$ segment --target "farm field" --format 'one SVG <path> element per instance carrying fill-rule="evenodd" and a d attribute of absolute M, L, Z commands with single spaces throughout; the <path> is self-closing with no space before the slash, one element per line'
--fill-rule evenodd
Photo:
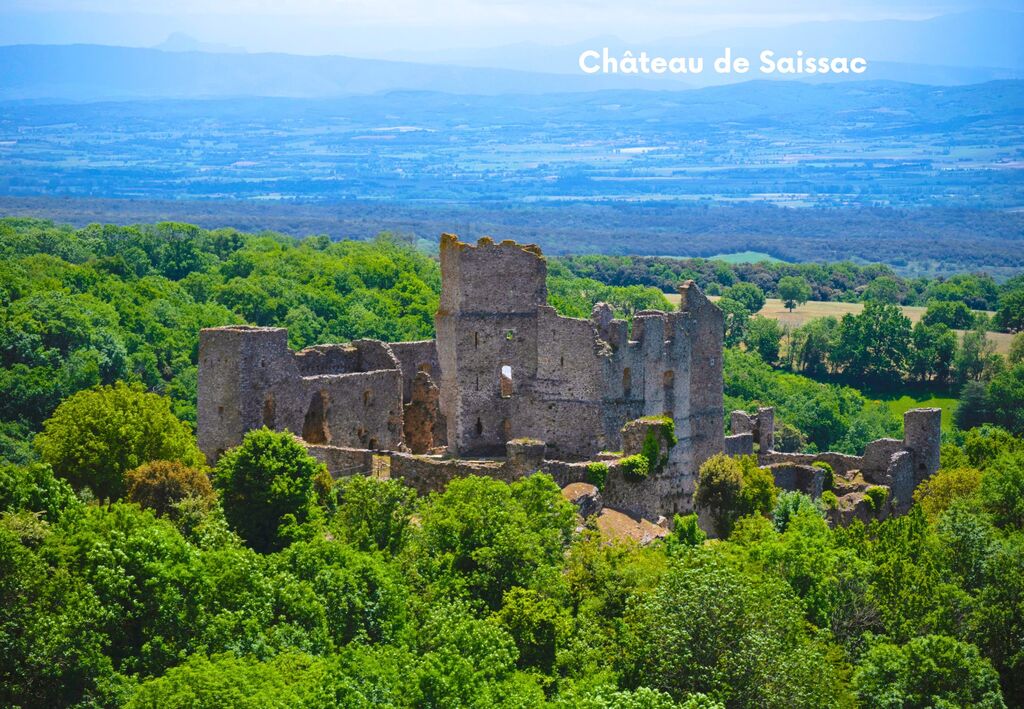
<path fill-rule="evenodd" d="M 858 314 L 863 310 L 863 303 L 857 303 L 810 301 L 798 307 L 791 313 L 780 299 L 769 298 L 758 314 L 777 320 L 783 324 L 798 328 L 812 318 L 831 316 L 839 318 L 848 313 Z M 997 352 L 1004 355 L 1008 354 L 1013 335 L 1008 333 L 989 332 L 988 336 L 995 343 Z M 901 309 L 914 324 L 923 316 L 926 308 L 920 306 L 901 306 Z M 679 301 L 679 294 L 666 294 L 666 298 L 676 306 Z M 712 295 L 712 300 L 718 299 Z M 964 331 L 957 331 L 962 335 Z"/>

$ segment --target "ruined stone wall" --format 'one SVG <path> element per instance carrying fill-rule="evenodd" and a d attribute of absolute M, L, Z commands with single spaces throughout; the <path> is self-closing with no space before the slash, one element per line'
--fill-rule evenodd
<path fill-rule="evenodd" d="M 288 348 L 285 329 L 232 327 L 206 329 L 200 335 L 199 410 L 200 445 L 212 463 L 225 449 L 237 445 L 246 431 L 264 425 L 298 434 L 335 473 L 387 464 L 394 476 L 413 480 L 417 489 L 439 489 L 451 476 L 479 471 L 510 479 L 548 467 L 567 480 L 586 474 L 578 462 L 625 447 L 622 430 L 625 423 L 646 416 L 669 416 L 678 440 L 646 481 L 624 480 L 613 470 L 609 494 L 627 509 L 654 516 L 688 511 L 699 464 L 722 449 L 722 314 L 691 281 L 681 286 L 682 306 L 679 312 L 646 311 L 635 314 L 632 327 L 615 318 L 610 306 L 598 304 L 589 319 L 560 317 L 547 303 L 546 264 L 538 247 L 483 239 L 473 246 L 444 234 L 441 243 L 442 292 L 436 322 L 438 340 L 389 344 L 372 341 L 317 346 L 293 354 Z M 467 461 L 464 457 L 506 456 L 505 462 Z M 431 454 L 447 444 L 451 459 L 405 453 Z M 367 450 L 390 451 L 387 456 L 367 454 Z M 614 470 L 617 456 L 607 455 Z"/>
<path fill-rule="evenodd" d="M 411 400 L 412 390 L 412 383 L 418 371 L 426 371 L 436 383 L 441 381 L 441 370 L 435 340 L 423 340 L 419 341 L 389 343 L 389 347 L 399 363 L 403 379 L 403 399 L 406 404 Z"/>
<path fill-rule="evenodd" d="M 859 456 L 830 452 L 808 454 L 802 453 L 785 453 L 772 451 L 767 453 L 763 452 L 758 454 L 758 461 L 762 466 L 779 463 L 788 463 L 804 465 L 809 465 L 819 461 L 828 463 L 835 473 L 844 475 L 852 471 L 861 469 L 863 459 Z"/>
<path fill-rule="evenodd" d="M 904 446 L 914 452 L 914 480 L 916 485 L 934 475 L 940 467 L 941 423 L 941 408 L 922 408 L 907 411 L 904 416 Z"/>
<path fill-rule="evenodd" d="M 446 419 L 450 452 L 460 456 L 500 455 L 506 442 L 519 436 L 544 440 L 553 458 L 591 458 L 599 452 L 621 447 L 620 429 L 627 421 L 646 415 L 671 415 L 683 442 L 674 455 L 675 468 L 684 467 L 691 478 L 701 462 L 722 449 L 722 315 L 692 282 L 682 288 L 686 309 L 678 313 L 647 311 L 634 315 L 632 337 L 625 322 L 614 320 L 610 307 L 597 306 L 590 319 L 564 318 L 546 303 L 546 263 L 537 247 L 482 239 L 475 245 L 460 243 L 455 236 L 444 235 L 441 244 L 442 294 L 437 319 L 437 351 L 441 372 L 441 409 Z M 681 496 L 686 486 L 680 479 L 675 487 Z"/>
<path fill-rule="evenodd" d="M 263 426 L 300 435 L 307 443 L 366 448 L 400 448 L 402 444 L 402 375 L 397 360 L 386 343 L 364 340 L 345 345 L 323 345 L 295 353 L 288 348 L 286 329 L 231 326 L 200 331 L 198 387 L 198 444 L 211 464 L 227 449 L 238 445 L 247 431 Z"/>

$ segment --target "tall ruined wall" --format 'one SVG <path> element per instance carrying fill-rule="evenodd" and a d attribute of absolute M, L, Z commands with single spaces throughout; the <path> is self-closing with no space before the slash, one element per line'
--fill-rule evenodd
<path fill-rule="evenodd" d="M 689 510 L 698 467 L 704 460 L 723 450 L 722 314 L 691 281 L 681 286 L 682 306 L 679 312 L 643 311 L 634 315 L 631 334 L 626 322 L 614 319 L 610 306 L 598 304 L 589 319 L 562 318 L 546 302 L 546 263 L 536 247 L 482 239 L 475 246 L 463 243 L 446 234 L 441 243 L 442 295 L 437 320 L 437 350 L 441 373 L 441 408 L 447 421 L 449 451 L 457 456 L 500 455 L 509 439 L 527 437 L 545 441 L 551 458 L 569 460 L 595 456 L 599 451 L 622 449 L 622 425 L 643 416 L 670 416 L 680 442 L 671 449 L 668 463 L 641 489 L 636 487 L 637 507 L 666 514 Z"/>
<path fill-rule="evenodd" d="M 323 345 L 295 353 L 288 348 L 286 329 L 231 326 L 200 331 L 198 385 L 198 436 L 200 448 L 212 464 L 224 451 L 239 444 L 247 431 L 261 426 L 294 432 L 310 443 L 398 450 L 402 442 L 402 395 L 403 377 L 398 362 L 386 344 L 367 340 L 344 345 Z"/>
<path fill-rule="evenodd" d="M 491 239 L 482 239 L 474 246 L 460 242 L 453 235 L 445 234 L 441 238 L 440 252 L 442 288 L 439 310 L 436 316 L 437 350 L 440 367 L 441 408 L 447 423 L 449 449 L 457 455 L 500 455 L 506 441 L 512 438 L 513 398 L 536 373 L 536 308 L 546 304 L 546 267 L 537 247 L 521 246 L 510 241 L 495 244 Z M 511 382 L 503 389 L 501 375 L 503 365 L 512 368 Z"/>

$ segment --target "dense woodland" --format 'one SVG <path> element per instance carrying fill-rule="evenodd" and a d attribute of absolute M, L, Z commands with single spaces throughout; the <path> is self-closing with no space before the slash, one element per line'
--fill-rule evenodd
<path fill-rule="evenodd" d="M 964 412 L 944 439 L 942 471 L 917 493 L 918 504 L 904 517 L 832 530 L 818 502 L 776 490 L 744 465 L 737 473 L 726 538 L 708 542 L 690 517 L 677 519 L 672 537 L 647 547 L 602 542 L 590 521 L 579 524 L 553 482 L 541 474 L 513 484 L 468 477 L 422 500 L 397 482 L 356 478 L 336 481 L 288 435 L 256 430 L 209 471 L 194 443 L 196 359 L 199 327 L 239 322 L 287 326 L 293 347 L 364 336 L 392 340 L 431 337 L 440 283 L 437 262 L 402 239 L 384 235 L 371 242 L 336 242 L 170 224 L 66 228 L 38 220 L 0 220 L 0 650 L 0 704 L 16 706 L 496 706 L 621 707 L 1024 706 L 1024 339 L 1005 359 L 985 347 L 983 331 L 959 344 L 941 320 L 913 329 L 885 299 L 874 299 L 862 315 L 782 333 L 755 316 L 757 299 L 781 287 L 798 302 L 815 281 L 811 273 L 785 273 L 804 283 L 719 282 L 727 308 L 726 407 L 776 406 L 785 447 L 857 451 L 868 439 L 898 434 L 902 423 L 851 385 L 861 380 L 897 389 L 909 381 L 963 391 Z M 654 284 L 584 277 L 571 263 L 551 262 L 550 300 L 561 313 L 586 317 L 596 301 L 612 302 L 621 314 L 668 305 Z M 998 287 L 988 309 L 1013 313 L 1013 284 Z M 948 371 L 912 365 L 951 347 Z M 942 292 L 934 281 L 915 293 Z"/>

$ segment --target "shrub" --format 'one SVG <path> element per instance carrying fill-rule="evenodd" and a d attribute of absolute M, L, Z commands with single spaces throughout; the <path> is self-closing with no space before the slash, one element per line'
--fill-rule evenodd
<path fill-rule="evenodd" d="M 225 515 L 230 525 L 252 548 L 262 552 L 275 551 L 287 545 L 287 531 L 283 528 L 304 524 L 317 516 L 314 480 L 322 468 L 322 463 L 311 457 L 299 441 L 289 432 L 278 433 L 263 428 L 246 433 L 241 445 L 223 454 L 215 469 L 214 484 L 221 493 Z"/>
<path fill-rule="evenodd" d="M 974 468 L 964 467 L 950 469 L 942 468 L 929 479 L 922 482 L 914 491 L 913 498 L 930 518 L 936 519 L 956 501 L 970 498 L 976 495 L 981 485 L 982 472 Z"/>
<path fill-rule="evenodd" d="M 66 479 L 76 488 L 89 487 L 98 498 L 117 499 L 124 494 L 126 472 L 152 460 L 172 460 L 187 465 L 200 465 L 205 462 L 188 425 L 177 419 L 171 411 L 169 399 L 146 392 L 139 386 L 130 386 L 120 382 L 110 386 L 102 386 L 78 392 L 61 403 L 34 442 L 42 460 L 50 464 L 56 474 Z"/>
<path fill-rule="evenodd" d="M 823 490 L 832 490 L 834 486 L 834 471 L 831 465 L 824 461 L 815 461 L 812 466 L 820 469 L 824 472 L 823 479 Z"/>
<path fill-rule="evenodd" d="M 645 479 L 648 475 L 650 471 L 649 462 L 648 458 L 642 454 L 637 454 L 621 459 L 620 463 L 625 478 L 637 481 Z"/>
<path fill-rule="evenodd" d="M 716 534 L 722 538 L 728 537 L 739 515 L 741 493 L 743 482 L 743 472 L 737 459 L 719 453 L 701 464 L 695 496 L 696 505 L 709 511 Z"/>
<path fill-rule="evenodd" d="M 595 461 L 588 464 L 586 469 L 588 482 L 596 486 L 598 490 L 603 490 L 608 477 L 609 469 L 607 464 L 599 461 Z"/>
<path fill-rule="evenodd" d="M 822 506 L 827 510 L 833 510 L 838 508 L 838 498 L 834 492 L 830 490 L 826 490 L 822 494 L 819 499 Z"/>
<path fill-rule="evenodd" d="M 881 510 L 888 498 L 889 494 L 888 488 L 881 486 L 871 486 L 864 493 L 869 506 L 873 511 L 877 511 Z"/>
<path fill-rule="evenodd" d="M 706 539 L 706 535 L 699 525 L 698 519 L 698 515 L 692 513 L 685 516 L 675 515 L 673 522 L 673 528 L 672 539 L 685 546 L 692 547 L 701 546 Z"/>
<path fill-rule="evenodd" d="M 126 491 L 127 499 L 154 510 L 158 515 L 165 516 L 172 513 L 176 503 L 188 497 L 194 497 L 208 504 L 214 499 L 214 491 L 207 474 L 204 470 L 174 461 L 150 461 L 126 473 Z"/>
<path fill-rule="evenodd" d="M 801 513 L 820 515 L 818 508 L 809 496 L 797 491 L 784 491 L 779 493 L 772 514 L 772 521 L 778 533 L 785 532 L 791 520 Z"/>

